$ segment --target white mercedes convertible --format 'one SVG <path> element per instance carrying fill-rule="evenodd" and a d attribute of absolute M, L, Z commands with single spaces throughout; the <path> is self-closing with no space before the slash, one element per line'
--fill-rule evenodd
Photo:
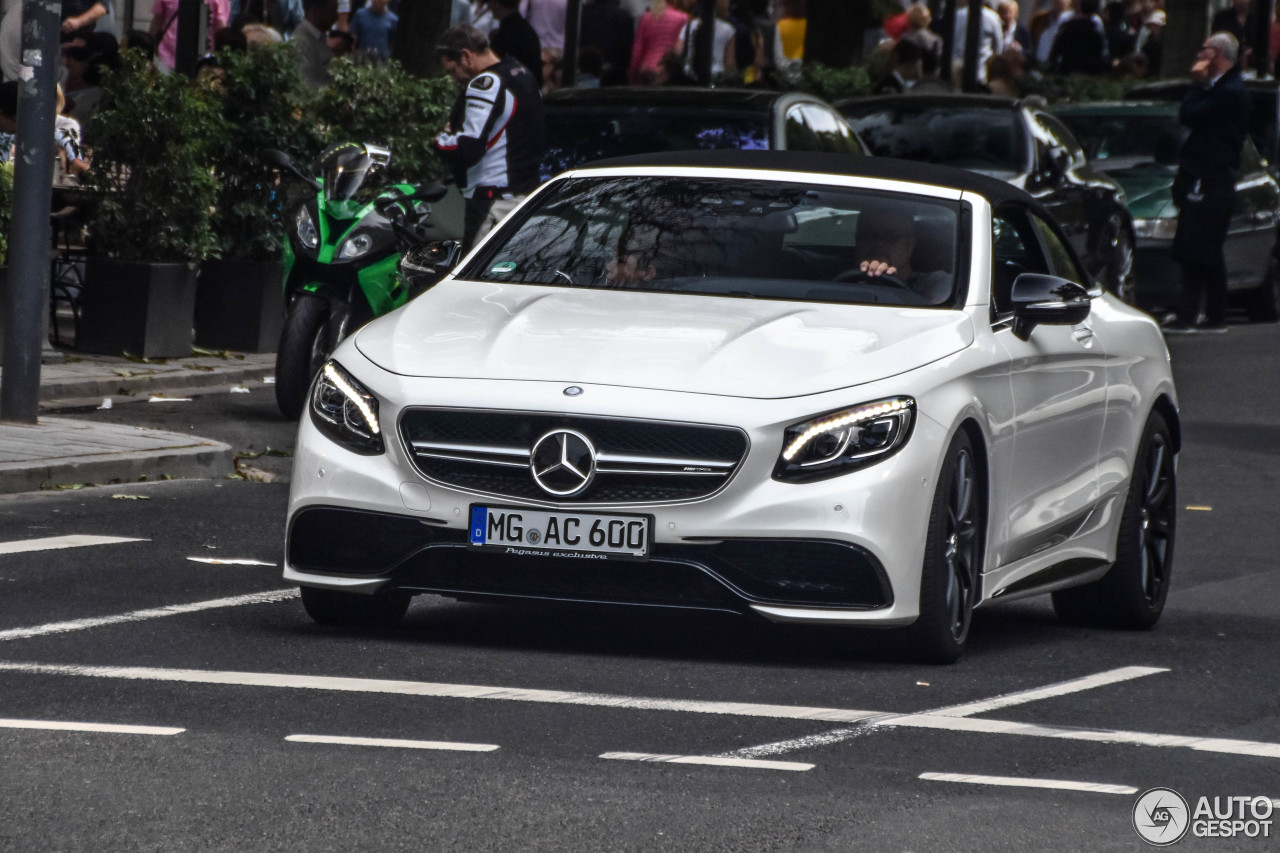
<path fill-rule="evenodd" d="M 780 622 L 892 628 L 919 659 L 952 662 L 964 649 L 976 607 L 1047 592 L 1067 621 L 1128 629 L 1151 628 L 1163 612 L 1173 561 L 1178 410 L 1167 350 L 1156 323 L 1091 283 L 1057 223 L 1030 196 L 999 181 L 926 163 L 781 152 L 701 152 L 616 160 L 561 175 L 539 189 L 458 265 L 453 247 L 436 244 L 406 256 L 401 270 L 422 295 L 346 339 L 316 376 L 301 425 L 288 513 L 285 579 L 298 585 L 309 616 L 325 624 L 394 623 L 419 592 L 470 600 L 549 600 L 729 611 Z"/>

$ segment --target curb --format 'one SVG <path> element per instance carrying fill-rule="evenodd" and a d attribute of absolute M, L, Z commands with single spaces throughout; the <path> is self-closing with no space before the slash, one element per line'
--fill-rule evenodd
<path fill-rule="evenodd" d="M 242 384 L 247 381 L 259 381 L 274 373 L 274 367 L 257 364 L 217 367 L 213 370 L 181 369 L 144 372 L 145 367 L 141 365 L 133 376 L 109 376 L 44 380 L 40 386 L 39 399 L 41 403 L 73 399 L 101 398 L 121 395 L 127 392 L 158 391 L 172 393 L 179 389 L 195 389 L 223 385 Z"/>

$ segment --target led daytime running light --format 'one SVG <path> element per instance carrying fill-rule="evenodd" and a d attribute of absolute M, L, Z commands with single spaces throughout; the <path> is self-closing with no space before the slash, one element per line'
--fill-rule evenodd
<path fill-rule="evenodd" d="M 380 433 L 379 423 L 376 415 L 364 399 L 342 376 L 332 363 L 327 363 L 323 370 L 324 374 L 358 409 L 364 417 L 372 433 L 376 435 Z"/>
<path fill-rule="evenodd" d="M 813 438 L 862 421 L 871 420 L 890 414 L 903 411 L 911 407 L 907 400 L 898 399 L 854 409 L 823 421 L 816 422 L 795 439 L 783 452 L 782 458 L 789 463 Z"/>

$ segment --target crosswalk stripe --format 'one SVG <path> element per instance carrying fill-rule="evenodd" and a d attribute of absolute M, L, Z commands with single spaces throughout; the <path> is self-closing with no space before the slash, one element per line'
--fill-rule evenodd
<path fill-rule="evenodd" d="M 291 742 L 305 743 L 384 747 L 429 750 L 489 752 L 499 749 L 499 745 L 470 743 L 378 738 L 345 736 L 335 736 L 298 734 L 286 736 L 285 740 Z"/>
<path fill-rule="evenodd" d="M 0 719 L 0 728 L 15 729 L 68 731 L 106 733 L 141 734 L 165 736 L 175 735 L 184 732 L 184 728 L 177 728 L 131 725 L 78 722 L 8 719 Z"/>
<path fill-rule="evenodd" d="M 599 755 L 601 759 L 662 763 L 782 770 L 803 772 L 812 769 L 815 765 L 809 763 L 777 761 L 716 756 L 676 755 L 621 752 L 612 752 Z"/>
<path fill-rule="evenodd" d="M 1067 790 L 1124 795 L 1137 794 L 1139 789 L 1135 787 L 1113 784 L 1015 777 L 1006 777 L 951 773 L 927 773 L 920 774 L 918 778 L 926 780 L 1013 787 L 1020 787 Z"/>

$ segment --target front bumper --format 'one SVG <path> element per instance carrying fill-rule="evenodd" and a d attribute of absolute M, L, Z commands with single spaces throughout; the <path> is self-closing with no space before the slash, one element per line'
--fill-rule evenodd
<path fill-rule="evenodd" d="M 789 400 L 754 400 L 591 385 L 580 398 L 565 398 L 562 383 L 498 383 L 396 376 L 358 367 L 357 375 L 381 401 L 383 423 L 396 424 L 403 410 L 390 400 L 425 401 L 444 407 L 493 408 L 497 399 L 506 411 L 557 411 L 566 417 L 594 415 L 737 427 L 747 433 L 749 450 L 730 483 L 707 498 L 681 502 L 574 505 L 532 502 L 543 509 L 652 516 L 651 558 L 636 562 L 506 554 L 469 548 L 467 532 L 472 504 L 516 506 L 525 503 L 444 485 L 420 474 L 399 436 L 388 431 L 385 454 L 369 457 L 352 454 L 321 435 L 305 415 L 300 424 L 287 530 L 285 580 L 300 585 L 368 593 L 397 589 L 461 597 L 542 599 L 707 609 L 757 614 L 775 621 L 903 626 L 917 618 L 925 530 L 946 431 L 927 417 L 918 415 L 912 436 L 901 451 L 875 465 L 806 485 L 772 480 L 784 428 L 820 412 L 900 392 L 901 387 L 869 387 Z"/>

